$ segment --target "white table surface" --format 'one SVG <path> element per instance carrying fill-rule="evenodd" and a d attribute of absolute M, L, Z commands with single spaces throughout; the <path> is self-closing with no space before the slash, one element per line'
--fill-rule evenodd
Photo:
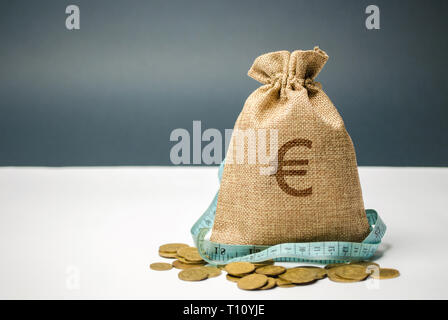
<path fill-rule="evenodd" d="M 177 280 L 177 269 L 164 272 L 151 271 L 148 267 L 151 262 L 164 261 L 157 255 L 158 245 L 170 242 L 186 242 L 192 244 L 189 228 L 208 206 L 218 186 L 217 168 L 182 167 L 50 168 L 3 168 L 0 173 L 0 298 L 5 299 L 285 299 L 381 299 L 448 298 L 448 215 L 447 208 L 448 168 L 393 168 L 369 167 L 359 168 L 366 208 L 375 208 L 389 227 L 376 260 L 383 266 L 400 269 L 401 277 L 379 282 L 379 289 L 368 288 L 367 283 L 339 284 L 326 279 L 309 286 L 250 292 L 240 290 L 223 276 L 202 282 L 192 283 Z"/>

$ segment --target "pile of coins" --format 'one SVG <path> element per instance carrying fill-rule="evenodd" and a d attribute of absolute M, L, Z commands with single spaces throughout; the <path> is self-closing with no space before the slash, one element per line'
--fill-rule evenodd
<path fill-rule="evenodd" d="M 186 281 L 200 281 L 221 275 L 223 269 L 227 272 L 226 279 L 237 283 L 238 288 L 245 290 L 264 290 L 271 289 L 275 287 L 287 288 L 312 284 L 327 277 L 333 282 L 347 283 L 363 281 L 370 277 L 377 279 L 391 279 L 399 276 L 399 270 L 387 268 L 382 268 L 375 262 L 366 261 L 347 263 L 331 264 L 322 268 L 314 266 L 302 266 L 290 268 L 286 268 L 282 266 L 275 265 L 273 260 L 258 263 L 242 262 L 233 262 L 223 266 L 217 266 L 207 265 L 198 252 L 197 248 L 181 243 L 172 243 L 160 246 L 159 251 L 159 256 L 170 259 L 176 259 L 173 263 L 157 262 L 150 265 L 151 270 L 162 271 L 169 270 L 173 268 L 181 269 L 178 275 L 179 279 Z"/>
<path fill-rule="evenodd" d="M 186 281 L 199 281 L 214 277 L 221 275 L 221 269 L 214 266 L 206 266 L 206 263 L 199 254 L 197 248 L 188 246 L 187 244 L 177 243 L 173 243 L 160 246 L 159 251 L 159 256 L 170 259 L 177 259 L 172 263 L 162 263 L 164 262 L 150 264 L 151 270 L 163 271 L 172 269 L 173 267 L 182 270 L 178 275 L 179 279 Z"/>

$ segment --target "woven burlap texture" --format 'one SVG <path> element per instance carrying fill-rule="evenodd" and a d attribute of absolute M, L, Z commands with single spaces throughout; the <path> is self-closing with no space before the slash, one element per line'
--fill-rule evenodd
<path fill-rule="evenodd" d="M 235 124 L 236 130 L 278 129 L 278 148 L 283 150 L 283 160 L 279 150 L 277 174 L 260 174 L 260 168 L 267 165 L 257 163 L 225 164 L 219 192 L 215 221 L 210 241 L 231 244 L 275 245 L 281 243 L 319 241 L 361 241 L 369 234 L 369 226 L 366 218 L 357 168 L 356 157 L 352 141 L 338 112 L 319 84 L 314 80 L 328 59 L 328 55 L 317 47 L 313 50 L 283 51 L 268 53 L 257 58 L 247 75 L 264 84 L 249 96 Z M 235 158 L 235 143 L 241 142 L 233 133 L 226 159 Z"/>

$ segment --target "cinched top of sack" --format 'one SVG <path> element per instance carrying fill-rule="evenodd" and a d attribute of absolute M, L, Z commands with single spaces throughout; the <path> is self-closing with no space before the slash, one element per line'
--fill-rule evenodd
<path fill-rule="evenodd" d="M 286 88 L 291 89 L 298 89 L 299 86 L 305 87 L 309 90 L 317 89 L 316 86 L 320 88 L 320 84 L 314 81 L 315 77 L 319 74 L 329 57 L 325 52 L 317 47 L 312 50 L 296 50 L 291 53 L 288 51 L 280 51 L 268 53 L 260 56 L 256 59 L 247 74 L 254 79 L 264 84 L 269 84 L 275 86 L 282 90 Z"/>

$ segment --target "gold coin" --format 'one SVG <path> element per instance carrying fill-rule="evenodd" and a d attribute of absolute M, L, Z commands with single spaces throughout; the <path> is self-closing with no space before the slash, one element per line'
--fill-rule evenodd
<path fill-rule="evenodd" d="M 168 243 L 170 244 L 165 244 L 159 247 L 159 252 L 168 253 L 176 253 L 178 249 L 185 247 L 190 247 L 186 244 L 180 243 Z"/>
<path fill-rule="evenodd" d="M 358 282 L 358 280 L 348 279 L 343 278 L 337 275 L 336 272 L 339 267 L 335 267 L 327 270 L 327 275 L 330 280 L 335 282 L 346 283 Z"/>
<path fill-rule="evenodd" d="M 259 267 L 268 265 L 272 265 L 274 264 L 274 260 L 268 260 L 261 262 L 253 263 L 256 268 Z"/>
<path fill-rule="evenodd" d="M 203 266 L 202 264 L 186 264 L 178 260 L 176 260 L 172 263 L 173 267 L 174 267 L 178 269 L 182 269 L 197 268 Z"/>
<path fill-rule="evenodd" d="M 233 277 L 241 278 L 247 275 L 251 274 L 252 273 L 249 273 L 245 274 L 237 274 L 233 275 L 229 274 L 230 275 Z"/>
<path fill-rule="evenodd" d="M 172 265 L 168 263 L 158 262 L 160 263 L 152 263 L 150 266 L 151 269 L 153 270 L 160 271 L 164 271 L 172 269 Z"/>
<path fill-rule="evenodd" d="M 268 281 L 268 277 L 264 275 L 258 274 L 250 274 L 238 280 L 237 284 L 239 289 L 248 290 L 253 290 L 258 289 L 266 285 Z"/>
<path fill-rule="evenodd" d="M 380 268 L 379 273 L 379 275 L 375 273 L 372 273 L 371 276 L 376 279 L 391 279 L 400 276 L 400 274 L 398 270 L 389 268 Z"/>
<path fill-rule="evenodd" d="M 306 268 L 291 268 L 293 269 L 289 269 L 284 273 L 278 276 L 282 279 L 290 282 L 296 284 L 307 284 L 315 281 L 316 279 L 316 274 L 313 270 Z"/>
<path fill-rule="evenodd" d="M 210 266 L 202 266 L 204 267 L 200 267 L 208 273 L 208 278 L 216 277 L 222 274 L 221 270 L 219 268 Z"/>
<path fill-rule="evenodd" d="M 275 281 L 276 279 L 276 283 L 278 286 L 282 285 L 286 285 L 293 284 L 289 281 L 285 280 L 281 278 L 276 278 Z"/>
<path fill-rule="evenodd" d="M 193 247 L 183 247 L 185 248 L 181 248 L 177 251 L 177 255 L 183 258 L 192 263 L 199 262 L 203 261 L 203 260 L 198 251 L 197 248 Z"/>
<path fill-rule="evenodd" d="M 186 281 L 200 281 L 208 278 L 208 273 L 204 270 L 203 269 L 198 267 L 199 268 L 191 268 L 183 270 L 178 274 L 179 279 Z"/>
<path fill-rule="evenodd" d="M 251 263 L 247 262 L 233 262 L 226 265 L 225 270 L 227 272 L 230 274 L 235 276 L 247 274 L 252 272 L 255 270 L 255 266 Z"/>
<path fill-rule="evenodd" d="M 338 276 L 347 279 L 360 281 L 365 279 L 369 275 L 366 271 L 366 267 L 364 266 L 358 265 L 352 264 L 354 265 L 349 265 L 338 267 L 335 271 Z"/>
<path fill-rule="evenodd" d="M 287 269 L 281 266 L 269 265 L 265 266 L 259 267 L 254 271 L 259 274 L 263 274 L 269 276 L 276 276 L 281 274 L 285 272 L 286 270 Z"/>
<path fill-rule="evenodd" d="M 227 280 L 234 282 L 238 282 L 241 278 L 239 277 L 233 276 L 229 274 L 227 274 L 226 277 Z"/>
<path fill-rule="evenodd" d="M 258 289 L 262 290 L 266 290 L 274 288 L 276 285 L 276 279 L 272 278 L 273 277 L 268 277 L 268 282 L 262 287 Z"/>
<path fill-rule="evenodd" d="M 329 264 L 324 267 L 325 269 L 329 269 L 341 266 L 344 266 L 348 264 L 344 263 L 335 263 L 333 264 Z"/>
<path fill-rule="evenodd" d="M 159 256 L 164 257 L 162 258 L 174 259 L 178 257 L 176 253 L 172 253 L 162 252 L 159 251 Z"/>
<path fill-rule="evenodd" d="M 183 263 L 186 264 L 201 265 L 205 265 L 206 263 L 206 262 L 202 260 L 203 261 L 191 261 L 186 259 L 182 257 L 178 257 L 178 260 Z"/>
<path fill-rule="evenodd" d="M 314 266 L 302 266 L 298 268 L 306 268 L 313 271 L 315 274 L 315 279 L 319 279 L 318 280 L 325 278 L 327 275 L 327 271 L 326 269 Z"/>
<path fill-rule="evenodd" d="M 249 273 L 243 274 L 237 274 L 233 275 L 233 276 L 241 278 L 248 275 L 252 274 L 253 272 Z"/>
<path fill-rule="evenodd" d="M 356 265 L 361 266 L 366 268 L 366 273 L 369 274 L 377 273 L 380 269 L 380 265 L 378 263 L 367 261 L 362 261 L 358 262 L 353 262 L 349 264 L 352 265 Z"/>
<path fill-rule="evenodd" d="M 278 279 L 274 279 L 276 280 L 276 284 L 278 287 L 282 287 L 286 288 L 290 287 L 294 287 L 296 286 L 292 283 L 283 279 L 279 278 L 276 278 Z"/>

